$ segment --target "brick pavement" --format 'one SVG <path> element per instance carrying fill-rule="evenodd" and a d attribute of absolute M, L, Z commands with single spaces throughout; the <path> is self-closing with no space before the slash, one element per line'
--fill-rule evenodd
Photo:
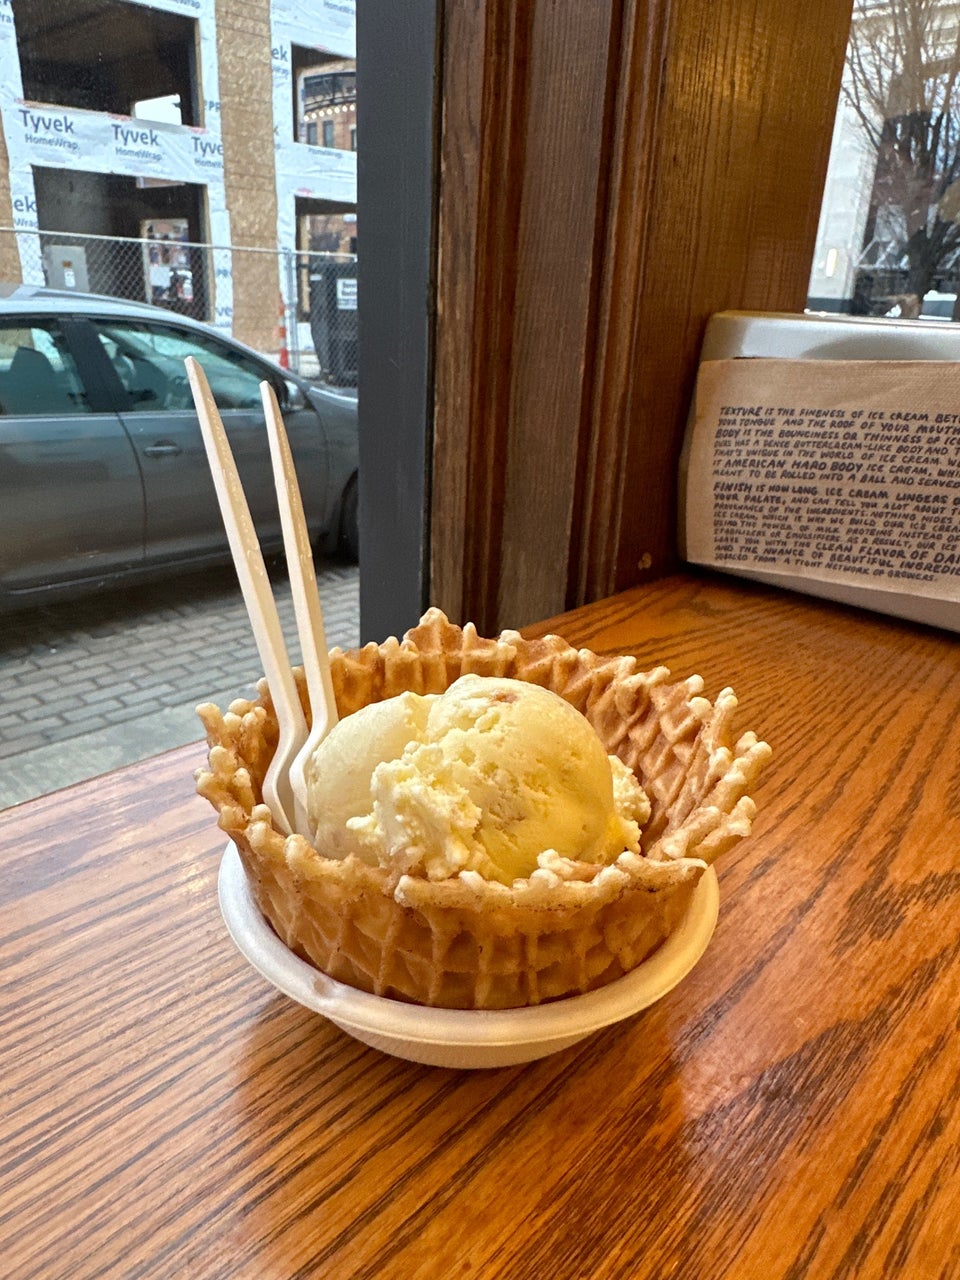
<path fill-rule="evenodd" d="M 0 809 L 202 737 L 194 707 L 207 699 L 224 706 L 235 697 L 248 695 L 261 670 L 247 616 L 231 566 L 0 618 Z M 352 647 L 358 640 L 358 569 L 330 560 L 317 565 L 329 645 Z M 270 571 L 284 629 L 295 653 L 293 604 L 284 574 Z"/>

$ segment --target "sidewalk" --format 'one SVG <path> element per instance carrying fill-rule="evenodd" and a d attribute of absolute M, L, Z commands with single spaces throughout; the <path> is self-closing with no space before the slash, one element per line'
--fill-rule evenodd
<path fill-rule="evenodd" d="M 261 668 L 232 566 L 97 597 L 0 618 L 0 809 L 203 737 L 194 709 L 199 701 L 213 701 L 224 707 L 234 698 L 249 695 Z M 358 567 L 331 561 L 317 565 L 329 645 L 350 648 L 358 643 Z M 286 636 L 295 654 L 295 628 L 292 603 L 286 578 L 280 573 L 271 575 Z"/>

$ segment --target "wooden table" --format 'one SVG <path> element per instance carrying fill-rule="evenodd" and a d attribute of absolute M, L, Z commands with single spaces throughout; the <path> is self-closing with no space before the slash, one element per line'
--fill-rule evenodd
<path fill-rule="evenodd" d="M 945 634 L 723 580 L 681 576 L 604 601 L 553 623 L 570 641 L 668 664 L 678 678 L 699 670 L 711 695 L 730 682 L 740 694 L 742 727 L 759 730 L 776 754 L 759 787 L 755 833 L 720 863 L 721 921 L 707 955 L 680 987 L 648 1011 L 557 1056 L 523 1067 L 472 1073 L 419 1067 L 368 1050 L 268 987 L 231 946 L 217 910 L 215 879 L 224 841 L 191 783 L 202 749 L 192 745 L 2 814 L 0 1253 L 5 1278 L 82 1278 L 507 1277 L 512 1278 L 628 1277 L 953 1280 L 960 1275 L 960 641 Z"/>

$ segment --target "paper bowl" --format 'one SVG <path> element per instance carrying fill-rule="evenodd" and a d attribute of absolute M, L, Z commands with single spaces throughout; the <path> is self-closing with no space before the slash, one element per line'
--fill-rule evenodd
<path fill-rule="evenodd" d="M 376 996 L 335 981 L 287 949 L 258 910 L 235 844 L 229 843 L 221 861 L 218 887 L 220 908 L 229 933 L 237 948 L 257 971 L 287 996 L 321 1015 L 358 1040 L 385 1053 L 422 1064 L 462 1069 L 501 1067 L 526 1062 L 563 1050 L 601 1029 L 633 1015 L 660 999 L 686 976 L 702 956 L 715 929 L 720 901 L 715 869 L 707 868 L 678 927 L 650 958 L 623 977 L 595 991 L 531 1007 L 500 1010 L 460 1010 L 427 1007 Z"/>

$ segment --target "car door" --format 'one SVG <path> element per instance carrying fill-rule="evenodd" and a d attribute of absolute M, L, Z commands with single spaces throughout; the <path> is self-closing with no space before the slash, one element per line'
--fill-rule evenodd
<path fill-rule="evenodd" d="M 8 594 L 78 579 L 89 579 L 140 567 L 144 552 L 144 496 L 136 453 L 120 418 L 110 408 L 99 385 L 83 378 L 64 335 L 65 322 L 38 316 L 0 316 L 0 590 Z"/>
<path fill-rule="evenodd" d="M 128 403 L 122 415 L 138 455 L 144 479 L 145 505 L 145 554 L 148 561 L 226 555 L 227 544 L 184 365 L 185 357 L 194 356 L 204 368 L 227 432 L 261 542 L 269 548 L 283 545 L 260 395 L 260 381 L 274 381 L 281 401 L 285 394 L 282 380 L 240 349 L 211 335 L 165 321 L 96 319 L 95 324 L 101 342 L 126 392 Z M 312 415 L 308 435 L 314 437 L 307 452 L 307 469 L 315 473 L 322 463 L 320 422 Z M 302 428 L 290 436 L 295 455 L 302 452 Z"/>

